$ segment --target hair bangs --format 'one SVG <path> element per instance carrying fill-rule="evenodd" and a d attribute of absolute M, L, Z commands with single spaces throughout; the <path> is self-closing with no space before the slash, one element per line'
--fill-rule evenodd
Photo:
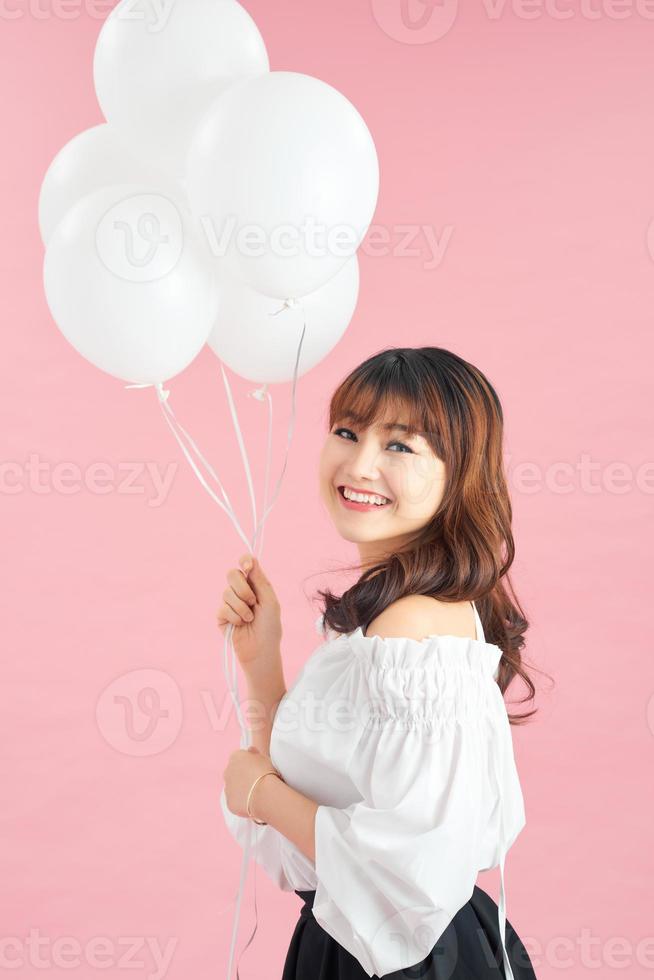
<path fill-rule="evenodd" d="M 349 422 L 358 428 L 386 428 L 390 431 L 393 426 L 399 426 L 407 436 L 418 435 L 428 436 L 428 426 L 426 420 L 420 411 L 419 405 L 409 391 L 393 390 L 386 386 L 381 386 L 369 382 L 342 385 L 335 393 L 330 406 L 330 428 L 338 422 Z"/>

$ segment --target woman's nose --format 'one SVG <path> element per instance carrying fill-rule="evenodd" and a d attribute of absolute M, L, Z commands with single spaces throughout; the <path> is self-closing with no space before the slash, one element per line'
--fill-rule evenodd
<path fill-rule="evenodd" d="M 363 447 L 358 448 L 350 459 L 348 469 L 353 480 L 360 480 L 362 481 L 378 479 L 379 473 L 379 459 L 380 449 L 371 446 L 369 447 Z"/>

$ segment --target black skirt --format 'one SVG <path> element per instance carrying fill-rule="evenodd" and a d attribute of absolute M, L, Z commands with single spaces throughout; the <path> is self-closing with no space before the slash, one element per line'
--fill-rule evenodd
<path fill-rule="evenodd" d="M 388 980 L 506 980 L 498 921 L 498 908 L 492 897 L 476 885 L 471 898 L 457 913 L 431 951 L 419 963 L 385 975 Z M 312 913 L 315 891 L 295 891 L 304 902 L 291 939 L 284 966 L 282 980 L 368 980 L 368 975 L 354 956 L 345 949 L 319 925 Z M 536 976 L 525 948 L 507 918 L 505 932 L 507 954 L 516 980 L 535 980 Z"/>

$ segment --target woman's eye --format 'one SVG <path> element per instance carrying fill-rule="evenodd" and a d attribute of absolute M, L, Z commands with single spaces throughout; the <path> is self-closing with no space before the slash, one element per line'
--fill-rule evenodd
<path fill-rule="evenodd" d="M 404 444 L 398 441 L 394 441 L 390 443 L 389 442 L 388 446 L 399 446 L 408 453 L 413 453 L 412 449 Z M 348 433 L 354 436 L 353 431 L 343 427 L 337 427 L 333 432 L 334 435 L 339 435 L 339 433 Z"/>

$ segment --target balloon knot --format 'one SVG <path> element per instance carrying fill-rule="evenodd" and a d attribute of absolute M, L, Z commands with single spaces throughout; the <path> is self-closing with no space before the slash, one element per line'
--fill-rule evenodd
<path fill-rule="evenodd" d="M 250 396 L 261 402 L 264 400 L 267 391 L 268 385 L 267 383 L 260 388 L 254 390 L 250 392 Z"/>
<path fill-rule="evenodd" d="M 278 310 L 268 315 L 275 316 L 282 312 L 286 309 L 292 309 L 300 306 L 300 303 L 298 299 L 293 297 L 290 297 L 285 299 L 283 304 Z"/>
<path fill-rule="evenodd" d="M 140 388 L 155 387 L 159 397 L 162 401 L 166 401 L 170 393 L 169 390 L 165 390 L 161 382 L 154 383 L 139 383 L 127 384 L 123 387 L 127 388 Z"/>

